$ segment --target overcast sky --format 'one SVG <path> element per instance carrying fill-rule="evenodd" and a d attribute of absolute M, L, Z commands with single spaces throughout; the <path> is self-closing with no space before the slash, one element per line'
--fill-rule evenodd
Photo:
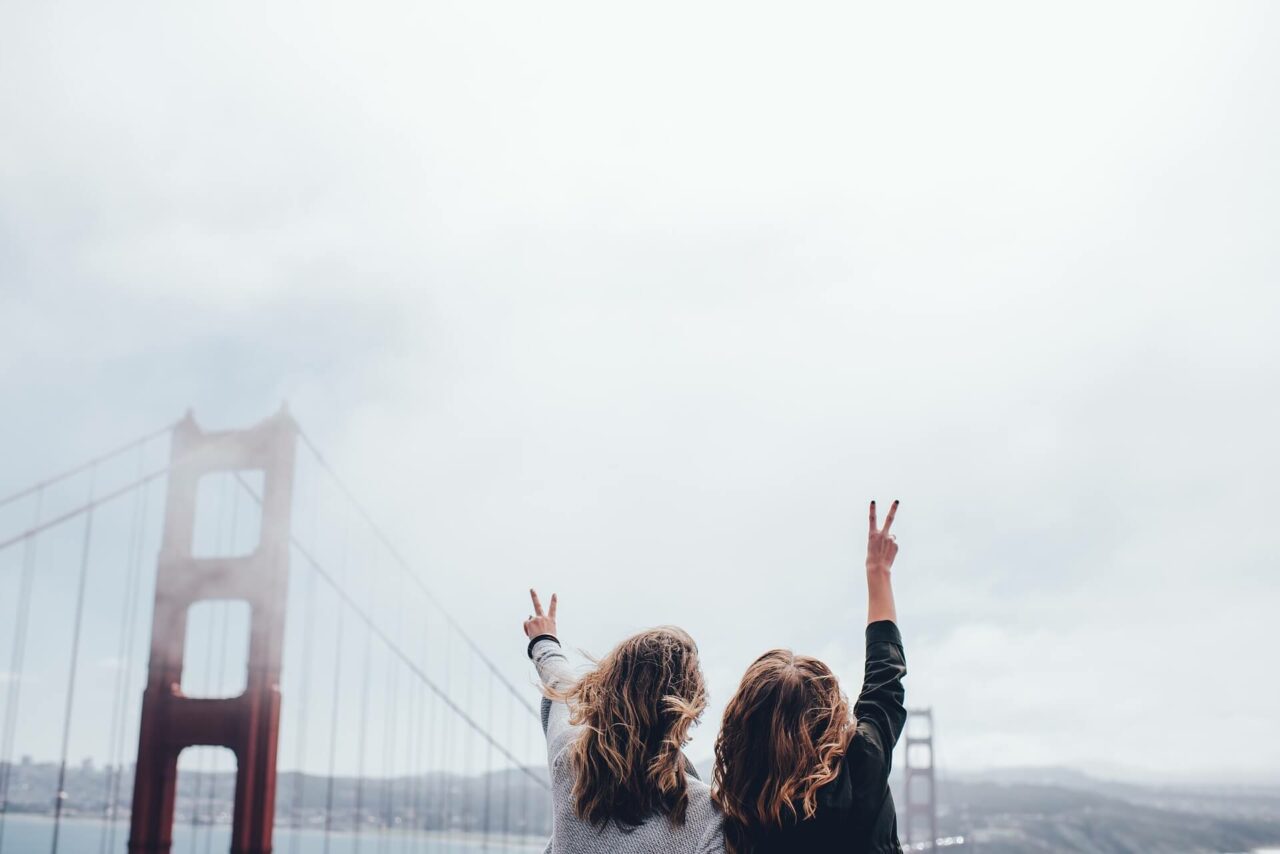
<path fill-rule="evenodd" d="M 691 752 L 706 757 L 722 707 L 753 657 L 779 644 L 827 657 L 855 693 L 861 677 L 865 501 L 901 498 L 896 589 L 909 662 L 908 701 L 936 709 L 940 760 L 951 769 L 1057 763 L 1108 774 L 1274 781 L 1280 759 L 1277 659 L 1280 388 L 1280 165 L 1280 12 L 1273 3 L 929 4 L 271 3 L 10 3 L 0 11 L 0 437 L 3 494 L 193 408 L 208 426 L 246 426 L 288 401 L 295 415 L 476 637 L 515 679 L 529 680 L 520 628 L 528 585 L 559 593 L 565 642 L 597 653 L 639 626 L 678 622 L 699 640 L 714 701 Z"/>

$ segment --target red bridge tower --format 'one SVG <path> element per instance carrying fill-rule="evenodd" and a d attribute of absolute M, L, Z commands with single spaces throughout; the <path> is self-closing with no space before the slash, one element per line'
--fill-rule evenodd
<path fill-rule="evenodd" d="M 190 414 L 174 428 L 163 534 L 158 564 L 148 682 L 144 694 L 128 850 L 133 854 L 171 851 L 179 753 L 197 744 L 229 748 L 237 760 L 231 854 L 271 854 L 274 816 L 277 748 L 281 701 L 279 685 L 290 552 L 292 495 L 297 429 L 292 417 L 283 410 L 255 427 L 242 431 L 204 432 Z M 193 603 L 211 599 L 247 601 L 251 611 L 246 690 L 238 697 L 214 699 L 187 698 L 181 691 L 188 612 Z M 193 553 L 197 489 L 201 476 L 219 472 L 236 473 L 247 470 L 262 471 L 260 540 L 253 553 L 234 557 L 196 557 Z"/>
<path fill-rule="evenodd" d="M 934 852 L 937 844 L 937 804 L 933 738 L 934 734 L 932 708 L 908 709 L 905 739 L 904 762 L 904 819 L 902 827 L 905 847 Z M 912 721 L 921 723 L 920 731 L 913 732 Z"/>

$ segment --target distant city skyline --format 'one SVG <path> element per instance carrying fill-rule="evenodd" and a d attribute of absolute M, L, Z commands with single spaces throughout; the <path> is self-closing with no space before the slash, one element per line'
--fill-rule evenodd
<path fill-rule="evenodd" d="M 1192 850 L 1245 850 L 1280 838 L 1280 787 L 1253 791 L 1239 786 L 1224 787 L 1116 784 L 1077 773 L 1027 770 L 978 776 L 956 775 L 943 780 L 939 790 L 943 805 L 938 832 L 942 837 L 964 837 L 984 851 L 1013 854 L 1053 843 L 1066 850 L 1158 850 L 1173 843 Z M 523 774 L 498 774 L 486 789 L 484 777 L 446 778 L 431 775 L 387 781 L 366 778 L 359 796 L 352 778 L 339 779 L 331 791 L 326 779 L 281 772 L 276 817 L 277 842 L 283 842 L 292 829 L 322 833 L 325 826 L 339 836 L 352 833 L 358 824 L 366 834 L 461 834 L 546 838 L 551 818 L 544 791 L 529 785 Z M 208 837 L 230 821 L 233 780 L 229 772 L 180 774 L 175 832 Z M 109 833 L 102 815 L 103 773 L 73 774 L 67 800 L 72 818 Z M 52 788 L 36 785 L 35 797 L 13 805 L 5 820 L 47 819 L 52 805 Z M 128 800 L 121 801 L 117 815 L 117 834 L 127 825 Z M 895 792 L 901 791 L 900 768 L 891 780 Z M 57 767 L 50 763 L 40 770 L 50 776 Z M 485 810 L 486 792 L 497 797 Z"/>

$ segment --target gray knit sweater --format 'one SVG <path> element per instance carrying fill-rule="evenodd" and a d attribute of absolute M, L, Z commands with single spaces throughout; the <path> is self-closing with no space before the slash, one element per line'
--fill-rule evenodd
<path fill-rule="evenodd" d="M 579 819 L 575 813 L 572 791 L 574 783 L 566 749 L 580 733 L 581 728 L 570 725 L 566 704 L 542 698 L 542 721 L 547 740 L 553 804 L 552 836 L 545 850 L 546 854 L 599 854 L 604 851 L 625 854 L 714 854 L 723 850 L 720 816 L 711 803 L 709 786 L 692 776 L 688 783 L 688 808 L 684 825 L 676 828 L 665 816 L 655 816 L 635 828 L 622 831 L 613 822 L 600 830 Z M 542 683 L 553 688 L 572 682 L 573 674 L 559 644 L 546 638 L 534 644 L 531 653 Z"/>

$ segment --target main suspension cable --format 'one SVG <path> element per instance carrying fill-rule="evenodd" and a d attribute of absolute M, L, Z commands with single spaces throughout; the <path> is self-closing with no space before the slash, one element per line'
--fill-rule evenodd
<path fill-rule="evenodd" d="M 440 687 L 413 659 L 410 655 L 400 648 L 370 614 L 356 602 L 353 596 L 344 589 L 337 580 L 292 533 L 289 542 L 298 553 L 334 591 L 338 596 L 384 645 L 392 654 L 403 662 L 407 669 L 443 700 L 450 709 L 477 734 L 544 788 L 549 789 L 550 784 L 523 766 L 519 759 L 489 733 Z M 262 500 L 238 471 L 234 475 L 244 489 L 260 504 Z M 473 648 L 473 653 L 483 661 L 487 661 L 479 651 Z"/>
<path fill-rule="evenodd" d="M 170 432 L 178 422 L 174 422 L 136 438 L 107 452 L 94 457 L 70 469 L 31 485 L 17 492 L 0 499 L 0 507 L 42 491 L 59 482 L 97 467 L 98 465 Z"/>
<path fill-rule="evenodd" d="M 309 436 L 299 428 L 298 436 L 369 527 L 372 532 L 387 550 L 401 569 L 406 573 L 425 598 L 439 610 L 449 624 L 467 644 L 507 690 L 536 717 L 540 714 L 525 698 L 525 692 L 509 680 L 497 665 L 470 636 L 434 593 L 390 539 L 319 450 Z"/>

